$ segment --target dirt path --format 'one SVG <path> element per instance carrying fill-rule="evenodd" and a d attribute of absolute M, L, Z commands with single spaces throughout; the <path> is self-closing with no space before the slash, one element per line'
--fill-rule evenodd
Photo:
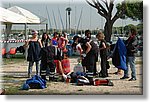
<path fill-rule="evenodd" d="M 73 84 L 70 83 L 68 84 L 64 82 L 47 82 L 47 87 L 48 88 L 35 90 L 36 89 L 31 89 L 27 91 L 19 90 L 18 89 L 26 79 L 27 73 L 28 62 L 24 61 L 25 62 L 19 62 L 16 64 L 15 64 L 12 62 L 8 64 L 3 64 L 1 70 L 2 68 L 0 75 L 3 75 L 9 77 L 7 78 L 1 79 L 0 83 L 3 84 L 6 90 L 6 93 L 11 90 L 10 89 L 11 87 L 16 88 L 17 91 L 13 93 L 16 94 L 70 94 L 110 94 L 142 94 L 143 90 L 142 82 L 143 84 L 142 75 L 142 69 L 143 69 L 141 64 L 137 64 L 136 67 L 137 80 L 136 81 L 120 80 L 121 75 L 116 75 L 111 73 L 117 72 L 115 71 L 117 70 L 112 64 L 111 67 L 109 70 L 109 77 L 106 79 L 111 79 L 114 84 L 114 86 L 84 86 L 77 86 Z M 70 60 L 71 64 L 71 67 L 72 69 L 77 62 L 77 58 L 71 58 Z M 142 59 L 138 58 L 135 60 L 139 61 Z M 8 94 L 13 94 L 10 92 L 8 92 Z M 33 70 L 34 72 L 35 70 L 35 66 Z M 98 63 L 97 66 L 99 68 L 98 66 L 100 65 Z M 101 69 L 97 69 L 99 70 Z"/>

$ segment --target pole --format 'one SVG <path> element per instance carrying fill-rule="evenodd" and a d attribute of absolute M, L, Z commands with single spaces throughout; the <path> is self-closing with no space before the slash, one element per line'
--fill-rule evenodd
<path fill-rule="evenodd" d="M 69 32 L 71 35 L 70 23 L 70 11 L 68 11 L 68 15 L 69 23 Z"/>
<path fill-rule="evenodd" d="M 75 35 L 76 33 L 76 5 L 75 7 Z"/>
<path fill-rule="evenodd" d="M 46 22 L 46 33 L 48 33 L 48 24 Z"/>
<path fill-rule="evenodd" d="M 54 13 L 54 11 L 52 10 L 54 21 L 56 29 L 57 31 L 57 26 L 56 19 Z"/>
<path fill-rule="evenodd" d="M 67 9 L 66 11 L 66 33 L 67 31 Z"/>
<path fill-rule="evenodd" d="M 27 29 L 27 23 L 25 23 L 25 40 L 27 41 L 28 40 Z M 28 50 L 28 46 L 25 50 L 25 58 L 27 61 Z"/>
<path fill-rule="evenodd" d="M 60 20 L 62 25 L 62 29 L 64 30 L 64 26 L 62 18 L 59 7 L 58 9 L 59 15 L 60 16 Z"/>
<path fill-rule="evenodd" d="M 51 30 L 52 26 L 49 13 L 46 5 L 47 16 L 48 14 L 48 19 L 50 27 L 49 27 Z"/>
<path fill-rule="evenodd" d="M 6 35 L 5 40 L 8 41 L 9 39 L 9 35 L 11 32 L 12 24 L 8 23 L 10 24 L 6 24 Z M 8 51 L 9 53 L 10 48 L 9 47 L 9 43 L 4 43 L 4 48 L 6 48 L 6 54 L 7 52 L 6 57 L 9 58 L 10 57 Z"/>

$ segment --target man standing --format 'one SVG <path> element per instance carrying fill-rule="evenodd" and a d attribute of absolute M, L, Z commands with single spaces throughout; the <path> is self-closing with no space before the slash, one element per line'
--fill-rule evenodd
<path fill-rule="evenodd" d="M 129 63 L 131 70 L 132 73 L 131 74 L 131 79 L 129 79 L 129 81 L 133 81 L 136 80 L 136 75 L 135 60 L 135 54 L 137 51 L 137 47 L 138 41 L 136 35 L 137 33 L 135 28 L 131 28 L 130 32 L 131 34 L 129 38 L 127 39 L 125 43 L 127 51 L 127 59 L 126 57 L 127 61 L 126 60 L 127 64 L 127 70 L 124 71 L 124 76 L 121 78 L 119 79 L 128 79 L 129 78 L 128 73 L 128 69 L 129 71 L 128 66 Z"/>
<path fill-rule="evenodd" d="M 94 54 L 95 57 L 94 62 L 94 67 L 93 72 L 94 70 L 93 74 L 94 76 L 98 74 L 97 73 L 96 63 L 98 60 L 98 51 L 95 53 Z M 88 41 L 92 40 L 91 37 L 91 31 L 90 30 L 86 30 L 85 33 L 86 38 L 90 40 Z M 98 45 L 97 47 L 96 44 L 93 44 L 93 48 L 94 46 L 95 50 L 98 50 Z"/>
<path fill-rule="evenodd" d="M 81 40 L 80 41 L 81 46 L 83 50 L 83 54 L 87 54 L 86 55 L 82 60 L 82 66 L 85 66 L 87 71 L 88 71 L 89 74 L 95 75 L 96 73 L 96 58 L 97 60 L 96 55 L 98 52 L 98 46 L 94 43 L 95 42 L 91 40 L 91 31 L 90 30 L 86 30 L 85 33 L 86 38 L 85 38 Z"/>

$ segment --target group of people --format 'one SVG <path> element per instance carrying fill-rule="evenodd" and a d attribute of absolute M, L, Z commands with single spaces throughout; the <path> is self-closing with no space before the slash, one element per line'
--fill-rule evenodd
<path fill-rule="evenodd" d="M 103 33 L 101 32 L 99 32 L 96 36 L 96 37 L 100 43 L 98 46 L 91 38 L 91 32 L 90 30 L 86 30 L 85 33 L 85 38 L 81 38 L 77 36 L 75 36 L 73 40 L 74 40 L 73 47 L 74 48 L 76 47 L 77 50 L 79 50 L 82 61 L 82 65 L 84 69 L 84 70 L 87 74 L 95 76 L 95 75 L 99 75 L 99 77 L 104 77 L 102 78 L 108 77 L 107 64 L 107 52 L 106 41 L 104 39 L 105 37 Z M 101 71 L 99 73 L 97 72 L 96 63 L 98 60 L 98 56 L 100 53 L 101 63 Z"/>
<path fill-rule="evenodd" d="M 82 65 L 84 69 L 87 74 L 92 74 L 93 76 L 96 75 L 100 75 L 98 76 L 104 78 L 108 77 L 108 70 L 110 66 L 109 65 L 108 59 L 113 56 L 113 51 L 109 50 L 113 48 L 114 48 L 115 45 L 113 45 L 113 47 L 108 43 L 105 40 L 105 36 L 102 32 L 98 32 L 98 35 L 97 33 L 96 37 L 99 43 L 98 46 L 94 43 L 91 38 L 91 34 L 90 30 L 86 30 L 85 33 L 85 38 L 81 38 L 77 36 L 75 37 L 74 38 L 73 49 L 75 49 L 79 50 L 82 61 Z M 129 38 L 125 41 L 124 42 L 125 46 L 127 50 L 127 52 L 125 56 L 126 58 L 126 64 L 127 68 L 126 70 L 122 70 L 124 71 L 124 75 L 119 79 L 128 79 L 129 77 L 128 70 L 129 72 L 129 66 L 130 64 L 131 72 L 131 79 L 130 77 L 129 81 L 134 81 L 136 80 L 136 76 L 135 59 L 135 53 L 137 52 L 138 40 L 137 36 L 137 32 L 135 28 L 131 28 L 130 33 L 128 34 L 130 34 Z M 101 71 L 99 72 L 97 72 L 96 63 L 98 59 L 98 55 L 100 55 L 101 61 Z M 118 71 L 114 73 L 118 73 L 121 74 L 122 69 L 118 69 Z M 76 47 L 76 48 L 74 47 L 75 45 Z"/>
<path fill-rule="evenodd" d="M 58 69 L 64 79 L 68 78 L 66 74 L 67 74 L 71 70 L 67 69 L 69 71 L 65 74 L 65 71 L 62 64 L 63 60 L 64 60 L 68 59 L 67 50 L 66 45 L 67 45 L 69 41 L 67 37 L 67 35 L 64 31 L 61 35 L 56 32 L 54 32 L 52 40 L 47 33 L 43 33 L 41 41 L 37 36 L 38 32 L 34 30 L 32 32 L 32 38 L 28 40 L 25 44 L 26 47 L 29 46 L 28 50 L 28 54 L 27 61 L 29 61 L 28 72 L 28 77 L 31 77 L 33 64 L 36 63 L 36 74 L 39 75 L 39 70 L 43 79 L 46 79 L 46 76 L 48 71 L 50 78 L 53 78 L 56 71 L 56 67 L 58 67 Z M 73 40 L 72 49 L 75 50 L 79 51 L 80 55 L 81 64 L 83 69 L 82 70 L 86 75 L 90 75 L 93 76 L 97 75 L 100 77 L 104 78 L 108 77 L 108 71 L 109 67 L 108 58 L 108 52 L 110 48 L 109 44 L 105 41 L 105 37 L 103 33 L 99 31 L 96 37 L 99 43 L 97 45 L 91 38 L 91 31 L 86 29 L 85 33 L 85 37 L 83 38 L 78 36 L 74 36 Z M 125 43 L 127 50 L 127 57 L 126 55 L 127 61 L 127 65 L 130 64 L 130 67 L 132 72 L 130 81 L 135 80 L 136 80 L 135 60 L 134 52 L 135 54 L 136 52 L 136 46 L 135 42 L 137 41 L 136 38 L 136 31 L 135 29 L 131 29 L 131 35 L 127 41 L 125 41 Z M 99 72 L 97 71 L 96 64 L 97 63 L 99 54 L 100 55 L 101 61 L 101 71 Z M 127 70 L 124 71 L 124 75 L 121 79 L 125 79 L 129 78 L 128 73 L 128 68 L 127 66 Z M 49 71 L 46 69 L 49 68 Z M 45 70 L 43 72 L 42 68 L 43 69 Z M 66 63 L 70 63 L 69 61 Z M 43 73 L 47 73 L 46 74 L 43 74 Z M 70 65 L 67 66 L 70 67 Z"/>
<path fill-rule="evenodd" d="M 61 35 L 56 32 L 55 32 L 53 37 L 51 40 L 47 33 L 43 33 L 42 38 L 43 39 L 39 39 L 38 36 L 38 32 L 35 30 L 34 30 L 30 33 L 32 34 L 32 38 L 27 41 L 26 40 L 25 47 L 28 47 L 28 50 L 27 61 L 29 61 L 28 72 L 28 77 L 31 77 L 32 72 L 32 68 L 35 61 L 36 67 L 36 75 L 40 75 L 38 74 L 41 73 L 42 70 L 40 69 L 45 69 L 47 71 L 48 66 L 50 71 L 52 73 L 56 72 L 55 71 L 55 66 L 54 60 L 57 60 L 57 62 L 59 66 L 61 73 L 63 77 L 66 77 L 62 69 L 61 61 L 64 57 L 67 50 L 66 51 L 66 46 L 68 42 L 68 40 L 64 32 L 62 35 Z M 46 77 L 44 76 L 43 78 L 45 79 Z M 55 55 L 56 52 L 56 57 Z M 47 73 L 46 71 L 45 73 Z M 65 54 L 62 54 L 63 53 Z M 48 57 L 50 58 L 47 58 Z"/>

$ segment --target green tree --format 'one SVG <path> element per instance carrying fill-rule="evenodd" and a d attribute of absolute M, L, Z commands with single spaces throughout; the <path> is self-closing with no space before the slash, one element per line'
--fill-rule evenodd
<path fill-rule="evenodd" d="M 119 9 L 117 9 L 117 12 L 113 15 L 112 13 L 115 7 L 114 2 L 116 0 L 110 0 L 110 2 L 107 1 L 109 0 L 92 0 L 91 2 L 87 0 L 86 0 L 88 4 L 96 9 L 97 9 L 99 15 L 105 18 L 106 20 L 106 22 L 104 28 L 104 32 L 106 41 L 110 41 L 111 40 L 112 28 L 114 23 L 118 18 L 123 17 L 121 16 L 125 13 L 126 9 L 126 5 L 125 0 L 122 1 L 119 5 Z"/>
<path fill-rule="evenodd" d="M 125 13 L 126 16 L 134 20 L 139 20 L 143 22 L 143 1 L 141 0 L 127 0 L 127 11 Z"/>

